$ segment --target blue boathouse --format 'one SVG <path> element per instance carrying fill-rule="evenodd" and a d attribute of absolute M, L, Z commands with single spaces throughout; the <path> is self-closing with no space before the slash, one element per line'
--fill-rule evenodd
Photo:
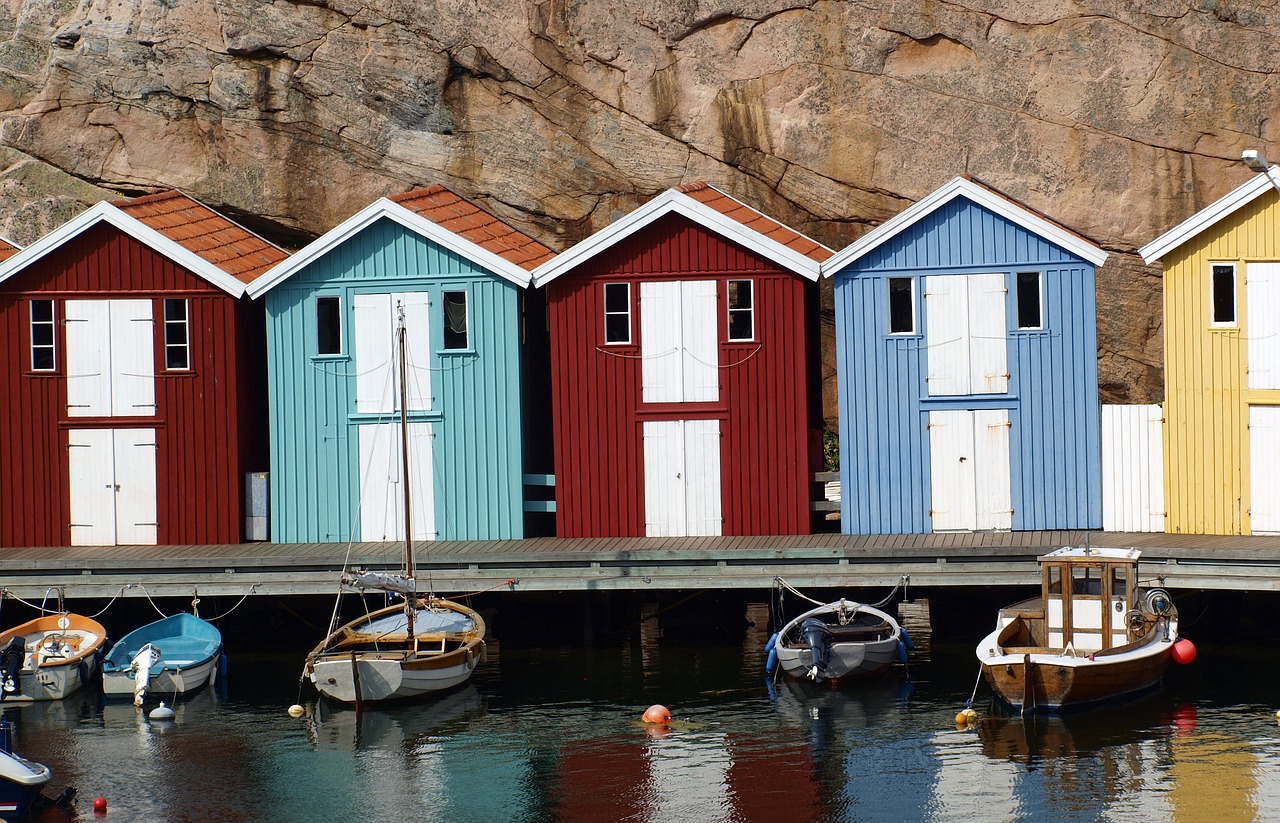
<path fill-rule="evenodd" d="M 834 279 L 843 532 L 853 534 L 994 530 L 1098 529 L 1102 526 L 1101 453 L 1096 341 L 1095 270 L 1108 256 L 1090 241 L 970 178 L 959 176 L 823 263 L 823 273 Z"/>

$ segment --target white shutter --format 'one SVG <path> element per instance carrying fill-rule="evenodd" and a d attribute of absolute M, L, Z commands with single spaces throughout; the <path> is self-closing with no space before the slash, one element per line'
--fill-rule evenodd
<path fill-rule="evenodd" d="M 157 541 L 157 456 L 156 430 L 152 429 L 118 429 L 114 431 L 115 485 L 115 518 L 116 526 L 115 543 L 123 545 L 155 545 Z"/>
<path fill-rule="evenodd" d="M 640 307 L 642 403 L 683 402 L 683 352 L 681 300 L 681 285 L 678 281 L 640 282 Z"/>
<path fill-rule="evenodd" d="M 682 534 L 693 536 L 717 536 L 722 534 L 721 451 L 720 425 L 718 420 L 684 420 L 684 478 L 686 509 L 686 528 Z"/>
<path fill-rule="evenodd" d="M 932 527 L 934 531 L 973 530 L 976 526 L 976 496 L 974 467 L 973 412 L 952 410 L 929 412 L 929 431 L 931 474 L 931 503 Z"/>
<path fill-rule="evenodd" d="M 1247 374 L 1249 389 L 1280 389 L 1280 263 L 1247 263 L 1246 268 L 1246 284 L 1248 356 Z"/>
<path fill-rule="evenodd" d="M 359 504 L 361 540 L 371 542 L 404 540 L 404 497 L 400 423 L 358 425 L 361 488 Z M 437 537 L 434 519 L 434 479 L 432 458 L 431 427 L 430 423 L 410 423 L 407 427 L 410 451 L 412 526 L 413 540 L 429 540 Z"/>
<path fill-rule="evenodd" d="M 975 476 L 976 528 L 980 530 L 1007 530 L 1011 528 L 1011 507 L 1010 427 L 1008 409 L 979 410 L 972 413 L 974 418 L 974 452 L 973 469 Z"/>
<path fill-rule="evenodd" d="M 438 530 L 435 523 L 433 446 L 432 427 L 429 422 L 408 423 L 407 429 L 410 453 L 412 518 L 411 525 L 414 540 L 434 540 L 438 538 Z M 399 452 L 398 427 L 395 433 L 397 438 L 396 459 L 399 464 Z"/>
<path fill-rule="evenodd" d="M 932 275 L 925 278 L 925 298 L 927 365 L 927 390 L 929 395 L 962 395 L 970 393 L 969 324 L 968 293 L 965 275 Z"/>
<path fill-rule="evenodd" d="M 1162 411 L 1159 405 L 1102 405 L 1102 457 L 1103 527 L 1105 531 L 1160 532 L 1164 530 Z"/>
<path fill-rule="evenodd" d="M 1006 275 L 998 274 L 967 275 L 968 296 L 969 358 L 970 366 L 969 391 L 974 394 L 991 393 L 1004 393 L 1008 392 L 1007 331 L 1007 296 Z"/>
<path fill-rule="evenodd" d="M 355 294 L 353 300 L 354 366 L 356 373 L 356 413 L 387 413 L 395 410 L 394 399 L 398 394 L 394 376 L 393 338 L 394 328 L 391 294 Z"/>
<path fill-rule="evenodd" d="M 431 376 L 430 313 L 427 292 L 412 292 L 392 295 L 393 360 L 398 357 L 394 335 L 396 319 L 395 307 L 397 301 L 404 301 L 406 322 L 407 395 L 408 409 L 412 411 L 423 411 L 431 409 Z M 397 392 L 393 402 L 398 409 L 399 396 Z"/>
<path fill-rule="evenodd" d="M 681 282 L 681 314 L 683 347 L 682 356 L 683 400 L 687 402 L 713 402 L 719 399 L 717 283 L 711 280 Z"/>
<path fill-rule="evenodd" d="M 643 425 L 645 487 L 645 507 L 646 535 L 651 537 L 680 535 L 685 532 L 686 522 L 684 478 L 684 442 L 682 421 L 645 421 Z"/>
<path fill-rule="evenodd" d="M 113 545 L 116 541 L 114 459 L 114 439 L 111 429 L 68 430 L 69 509 L 71 522 L 70 537 L 71 545 Z"/>
<path fill-rule="evenodd" d="M 1249 410 L 1249 446 L 1250 480 L 1249 500 L 1250 530 L 1252 534 L 1271 534 L 1280 533 L 1280 469 L 1280 410 L 1280 406 L 1250 405 Z"/>
<path fill-rule="evenodd" d="M 152 300 L 108 300 L 110 317 L 111 411 L 112 416 L 154 416 L 156 412 L 155 393 L 155 329 Z"/>
<path fill-rule="evenodd" d="M 111 415 L 111 363 L 110 344 L 111 340 L 109 300 L 73 300 L 65 302 L 66 336 L 67 412 L 69 417 L 104 417 Z"/>

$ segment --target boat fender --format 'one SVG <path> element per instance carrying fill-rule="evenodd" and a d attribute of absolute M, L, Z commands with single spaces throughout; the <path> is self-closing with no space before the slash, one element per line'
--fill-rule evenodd
<path fill-rule="evenodd" d="M 773 674 L 778 666 L 778 652 L 776 647 L 770 647 L 768 651 L 766 662 L 766 673 Z"/>
<path fill-rule="evenodd" d="M 1196 648 L 1192 642 L 1186 638 L 1181 638 L 1173 644 L 1172 651 L 1172 657 L 1175 662 L 1184 665 L 1189 664 L 1195 659 L 1196 653 Z"/>
<path fill-rule="evenodd" d="M 83 657 L 78 663 L 77 669 L 81 684 L 87 685 L 90 677 L 88 667 Z"/>
<path fill-rule="evenodd" d="M 780 633 L 774 632 L 769 638 L 765 645 L 764 650 L 767 653 L 772 652 L 776 644 Z"/>
<path fill-rule="evenodd" d="M 906 629 L 900 626 L 900 630 L 902 641 L 905 645 L 907 651 L 911 652 L 915 651 L 914 644 Z"/>
<path fill-rule="evenodd" d="M 897 645 L 898 657 L 899 662 L 905 664 L 908 662 L 907 649 L 905 643 L 900 639 Z"/>

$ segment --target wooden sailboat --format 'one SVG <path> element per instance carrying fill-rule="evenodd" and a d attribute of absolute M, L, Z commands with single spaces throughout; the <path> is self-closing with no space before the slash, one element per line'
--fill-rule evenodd
<path fill-rule="evenodd" d="M 1066 548 L 1041 556 L 1042 595 L 999 610 L 996 629 L 975 647 L 985 680 L 1004 701 L 1024 713 L 1055 713 L 1140 693 L 1159 685 L 1178 641 L 1178 612 L 1164 589 L 1143 589 L 1138 585 L 1138 549 Z"/>
<path fill-rule="evenodd" d="M 418 597 L 413 551 L 407 407 L 406 334 L 404 311 L 401 305 L 397 330 L 404 525 L 404 569 L 402 575 L 355 570 L 342 574 L 343 586 L 380 590 L 400 595 L 405 602 L 378 610 L 335 629 L 307 656 L 304 672 L 321 694 L 339 701 L 357 704 L 415 697 L 451 689 L 466 682 L 477 664 L 485 658 L 485 624 L 479 614 L 466 606 L 430 595 Z"/>

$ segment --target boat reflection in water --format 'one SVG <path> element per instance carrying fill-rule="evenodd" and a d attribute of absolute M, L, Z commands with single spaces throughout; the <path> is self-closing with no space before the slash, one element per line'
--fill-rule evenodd
<path fill-rule="evenodd" d="M 474 685 L 469 683 L 454 691 L 437 696 L 428 701 L 380 706 L 377 711 L 360 712 L 336 702 L 323 699 L 308 704 L 308 735 L 315 746 L 343 750 L 377 749 L 402 750 L 434 737 L 456 732 L 468 722 L 484 715 L 485 707 L 484 700 Z"/>

